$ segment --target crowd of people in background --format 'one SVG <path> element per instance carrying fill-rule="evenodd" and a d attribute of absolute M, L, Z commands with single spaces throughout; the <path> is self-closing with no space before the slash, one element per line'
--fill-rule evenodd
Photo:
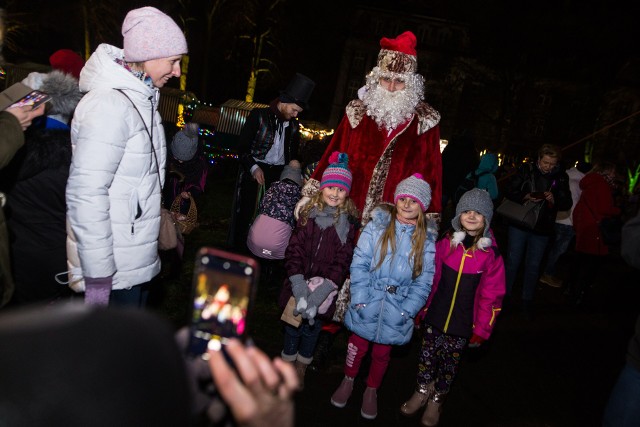
<path fill-rule="evenodd" d="M 232 341 L 221 350 L 208 350 L 209 361 L 185 356 L 184 330 L 175 337 L 162 322 L 140 311 L 120 311 L 112 306 L 146 307 L 149 291 L 162 270 L 158 241 L 162 207 L 177 206 L 173 219 L 181 221 L 206 190 L 207 172 L 197 123 L 188 123 L 167 142 L 158 107 L 159 89 L 181 73 L 180 61 L 189 52 L 183 32 L 169 16 L 150 6 L 129 11 L 122 25 L 123 48 L 101 43 L 87 61 L 65 48 L 51 57 L 52 72 L 30 74 L 23 82 L 52 96 L 46 108 L 14 107 L 0 113 L 0 162 L 4 208 L 0 213 L 0 304 L 18 309 L 0 318 L 1 366 L 14 368 L 15 376 L 0 376 L 0 388 L 12 387 L 12 405 L 0 405 L 0 418 L 9 425 L 36 425 L 41 419 L 81 423 L 107 410 L 92 408 L 55 414 L 44 396 L 31 403 L 41 375 L 26 375 L 19 362 L 28 355 L 37 366 L 39 357 L 50 354 L 62 373 L 73 369 L 70 355 L 86 359 L 86 376 L 105 379 L 100 396 L 116 384 L 136 384 L 143 399 L 121 425 L 180 425 L 181 421 L 203 417 L 222 425 L 232 417 L 245 426 L 294 425 L 293 393 L 304 390 L 305 373 L 321 347 L 326 352 L 334 335 L 345 327 L 349 334 L 343 380 L 326 400 L 339 409 L 348 404 L 365 355 L 372 353 L 360 414 L 368 420 L 378 417 L 377 390 L 382 386 L 393 346 L 405 345 L 418 330 L 421 340 L 414 392 L 399 409 L 405 416 L 424 411 L 420 422 L 426 426 L 437 426 L 445 399 L 455 381 L 462 353 L 488 340 L 504 305 L 509 309 L 518 303 L 524 320 L 533 320 L 538 283 L 564 289 L 572 304 L 583 304 L 612 244 L 602 223 L 622 215 L 617 196 L 620 192 L 616 165 L 607 161 L 563 163 L 561 148 L 546 143 L 500 183 L 496 175 L 500 164 L 495 152 L 480 155 L 470 134 L 454 138 L 440 155 L 440 114 L 424 101 L 424 77 L 417 73 L 416 37 L 410 31 L 380 41 L 379 57 L 355 100 L 350 101 L 336 133 L 324 140 L 320 151 L 301 146 L 298 117 L 307 108 L 316 82 L 299 72 L 267 108 L 252 110 L 240 135 L 239 166 L 228 245 L 235 250 L 260 258 L 264 266 L 283 265 L 284 278 L 265 267 L 272 281 L 282 279 L 278 304 L 294 320 L 284 323 L 282 353 L 273 360 L 252 345 Z M 538 220 L 530 227 L 505 220 L 508 235 L 503 243 L 493 234 L 494 212 L 502 197 L 519 204 L 538 203 Z M 62 387 L 63 379 L 42 374 L 49 380 L 50 393 L 76 394 L 88 386 L 81 381 Z M 570 275 L 560 279 L 558 269 L 568 252 L 575 253 Z M 122 366 L 106 366 L 108 358 L 131 358 L 135 376 Z M 33 303 L 51 305 L 39 320 L 40 311 L 18 310 Z M 149 381 L 155 368 L 167 372 L 165 363 L 173 366 L 161 381 Z M 59 304 L 79 295 L 86 305 L 80 308 Z M 58 353 L 47 340 L 69 340 L 62 353 Z M 136 343 L 142 353 L 115 344 L 122 339 Z M 157 368 L 138 360 L 152 348 L 163 349 L 149 353 Z M 33 416 L 24 409 L 33 403 L 41 409 Z M 464 180 L 476 187 L 457 193 Z M 515 297 L 522 265 L 521 297 Z M 144 324 L 155 333 L 135 332 Z M 29 346 L 34 340 L 43 348 L 37 352 Z M 90 337 L 81 343 L 75 339 L 80 333 Z M 162 261 L 182 262 L 165 255 Z"/>

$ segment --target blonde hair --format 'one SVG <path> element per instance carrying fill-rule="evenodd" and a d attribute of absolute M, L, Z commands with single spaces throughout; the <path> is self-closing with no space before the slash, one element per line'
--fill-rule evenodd
<path fill-rule="evenodd" d="M 310 212 L 314 207 L 321 212 L 327 206 L 322 197 L 322 191 L 319 191 L 312 196 L 310 200 L 302 209 L 300 213 L 300 221 L 301 225 L 306 225 Z M 334 218 L 334 222 L 338 220 L 336 219 L 344 212 L 353 217 L 358 218 L 358 211 L 352 199 L 348 195 L 342 205 L 338 206 Z"/>
<path fill-rule="evenodd" d="M 427 239 L 427 221 L 423 212 L 419 210 L 415 229 L 411 238 L 411 250 L 409 255 L 409 259 L 413 259 L 412 278 L 413 280 L 422 273 L 423 265 L 423 257 L 424 245 Z M 378 242 L 380 253 L 380 257 L 375 269 L 380 268 L 386 257 L 389 246 L 395 256 L 396 247 L 395 234 L 395 221 L 397 213 L 397 208 L 394 204 L 392 208 L 387 205 L 381 205 L 390 212 L 391 218 L 390 222 L 381 236 Z"/>

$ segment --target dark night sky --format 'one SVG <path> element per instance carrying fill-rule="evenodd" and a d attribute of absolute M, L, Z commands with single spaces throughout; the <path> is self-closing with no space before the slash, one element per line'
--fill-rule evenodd
<path fill-rule="evenodd" d="M 278 71 L 261 83 L 256 95 L 256 102 L 269 102 L 296 71 L 305 73 L 318 82 L 313 98 L 313 111 L 309 112 L 308 118 L 324 121 L 328 116 L 336 81 L 342 47 L 349 32 L 349 17 L 358 3 L 381 8 L 393 5 L 395 11 L 405 11 L 462 22 L 469 25 L 473 54 L 489 64 L 507 68 L 524 62 L 538 75 L 559 78 L 599 81 L 606 84 L 627 59 L 638 56 L 639 25 L 633 20 L 636 15 L 631 8 L 632 1 L 572 0 L 544 0 L 533 2 L 498 0 L 445 0 L 425 1 L 397 0 L 392 2 L 375 0 L 362 1 L 326 0 L 320 2 L 288 0 L 280 22 L 281 41 L 275 61 L 278 65 Z M 5 52 L 8 60 L 14 62 L 25 60 L 46 63 L 49 54 L 59 48 L 82 49 L 82 31 L 79 25 L 78 1 L 53 2 L 46 0 L 21 0 L 8 7 L 9 13 L 16 10 L 35 11 L 28 20 L 38 24 L 21 37 L 22 55 Z M 221 23 L 217 27 L 213 69 L 208 77 L 212 92 L 204 96 L 197 91 L 202 76 L 198 74 L 202 42 L 200 25 L 193 27 L 189 39 L 192 56 L 189 88 L 203 101 L 219 103 L 229 98 L 243 98 L 247 72 L 228 59 L 241 55 L 239 46 L 232 43 L 234 29 Z M 119 27 L 127 10 L 144 5 L 156 5 L 173 15 L 176 1 L 119 1 L 108 2 L 116 10 L 119 3 L 126 3 L 114 16 L 115 24 L 108 41 L 121 46 Z M 243 0 L 230 0 L 230 5 L 236 4 Z M 6 1 L 0 3 L 7 7 Z"/>

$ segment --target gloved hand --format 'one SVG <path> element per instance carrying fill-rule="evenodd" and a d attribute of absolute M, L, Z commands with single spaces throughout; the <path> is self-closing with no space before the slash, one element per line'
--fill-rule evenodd
<path fill-rule="evenodd" d="M 480 346 L 485 340 L 485 339 L 475 334 L 473 334 L 469 341 L 469 345 L 468 343 L 469 348 L 476 348 Z"/>
<path fill-rule="evenodd" d="M 309 293 L 307 283 L 302 274 L 297 274 L 289 277 L 291 284 L 292 292 L 296 302 L 296 307 L 293 311 L 294 316 L 300 314 L 307 308 L 308 304 L 307 300 Z"/>
<path fill-rule="evenodd" d="M 96 278 L 84 277 L 85 285 L 85 293 L 84 300 L 85 304 L 100 306 L 108 306 L 109 302 L 109 298 L 112 286 L 113 276 L 109 276 L 104 278 Z"/>
<path fill-rule="evenodd" d="M 306 310 L 302 314 L 303 319 L 308 319 L 310 325 L 313 326 L 315 322 L 314 318 L 317 314 L 318 308 L 335 288 L 334 284 L 326 279 L 325 279 L 322 284 L 310 293 L 308 297 L 307 306 Z"/>
<path fill-rule="evenodd" d="M 310 201 L 310 197 L 304 196 L 297 202 L 297 203 L 294 210 L 294 216 L 297 221 L 298 221 L 300 212 L 305 205 Z"/>

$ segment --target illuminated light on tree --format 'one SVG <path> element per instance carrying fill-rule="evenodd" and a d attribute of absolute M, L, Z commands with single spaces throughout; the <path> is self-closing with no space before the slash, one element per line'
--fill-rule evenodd
<path fill-rule="evenodd" d="M 635 188 L 637 183 L 640 176 L 640 163 L 636 168 L 634 173 L 632 173 L 630 168 L 627 169 L 628 175 L 629 184 L 628 185 L 628 190 L 629 194 L 633 194 Z"/>

